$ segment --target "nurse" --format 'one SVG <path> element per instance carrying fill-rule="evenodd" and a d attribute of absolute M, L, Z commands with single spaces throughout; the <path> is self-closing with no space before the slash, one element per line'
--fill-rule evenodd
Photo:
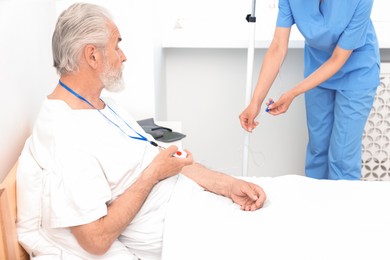
<path fill-rule="evenodd" d="M 361 155 L 362 137 L 366 121 L 372 106 L 378 85 L 380 81 L 380 57 L 377 37 L 370 16 L 374 0 L 279 0 L 279 10 L 274 37 L 265 55 L 256 86 L 250 104 L 239 116 L 241 125 L 247 132 L 252 132 L 260 122 L 254 120 L 260 112 L 261 104 L 265 102 L 271 115 L 278 115 L 286 112 L 295 97 L 303 93 L 305 97 L 307 123 L 309 138 L 306 154 L 306 164 L 305 168 L 307 176 L 320 179 L 344 179 L 357 180 L 361 178 Z M 275 101 L 271 99 L 265 101 L 268 92 L 272 85 L 287 54 L 290 31 L 294 23 L 305 38 L 304 55 L 304 79 L 282 95 Z"/>

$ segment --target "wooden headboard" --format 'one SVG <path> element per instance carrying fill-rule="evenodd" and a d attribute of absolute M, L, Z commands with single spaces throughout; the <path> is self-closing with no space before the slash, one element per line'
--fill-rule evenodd
<path fill-rule="evenodd" d="M 16 225 L 17 208 L 16 201 L 16 178 L 17 162 L 4 180 L 0 185 L 0 259 L 11 260 L 29 259 L 29 257 L 25 250 L 21 247 L 17 240 Z"/>

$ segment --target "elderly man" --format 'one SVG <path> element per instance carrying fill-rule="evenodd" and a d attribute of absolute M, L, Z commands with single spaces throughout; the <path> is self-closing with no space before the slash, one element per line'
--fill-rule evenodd
<path fill-rule="evenodd" d="M 126 57 L 118 45 L 121 40 L 120 32 L 105 9 L 91 4 L 74 4 L 59 16 L 53 36 L 53 53 L 54 65 L 60 77 L 58 85 L 44 101 L 31 136 L 27 141 L 20 159 L 17 181 L 18 197 L 18 233 L 20 242 L 32 256 L 58 256 L 64 259 L 130 259 L 137 257 L 141 259 L 159 259 L 161 254 L 162 235 L 165 212 L 179 173 L 183 174 L 210 192 L 230 198 L 244 210 L 251 211 L 261 208 L 266 198 L 265 193 L 258 185 L 210 170 L 194 162 L 192 155 L 188 150 L 185 158 L 176 158 L 177 146 L 160 149 L 151 136 L 146 134 L 133 118 L 111 100 L 100 97 L 102 90 L 114 91 L 122 88 L 122 63 L 126 61 Z"/>

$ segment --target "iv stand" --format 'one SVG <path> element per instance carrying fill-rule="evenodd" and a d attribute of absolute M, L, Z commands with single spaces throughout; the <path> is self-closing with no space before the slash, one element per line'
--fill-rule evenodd
<path fill-rule="evenodd" d="M 249 40 L 247 56 L 247 63 L 246 84 L 245 107 L 249 105 L 251 99 L 252 85 L 253 64 L 254 58 L 254 54 L 255 32 L 255 28 L 256 18 L 255 16 L 256 0 L 252 0 L 252 12 L 246 16 L 246 20 L 248 21 L 249 25 Z M 248 172 L 249 138 L 249 133 L 245 131 L 244 136 L 243 159 L 243 163 L 242 176 L 248 176 Z"/>

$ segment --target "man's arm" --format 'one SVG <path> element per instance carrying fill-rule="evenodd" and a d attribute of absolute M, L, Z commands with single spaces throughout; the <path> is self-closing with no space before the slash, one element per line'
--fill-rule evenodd
<path fill-rule="evenodd" d="M 177 150 L 177 146 L 169 146 L 166 150 L 162 150 L 155 158 L 152 162 L 143 172 L 133 185 L 130 186 L 125 192 L 109 205 L 107 215 L 93 222 L 83 225 L 71 227 L 71 231 L 81 246 L 89 253 L 99 255 L 106 253 L 113 243 L 130 223 L 141 208 L 147 197 L 155 185 L 160 181 L 171 176 L 178 174 L 184 166 L 192 164 L 193 160 L 190 152 L 186 158 L 177 158 L 172 156 Z"/>
<path fill-rule="evenodd" d="M 209 191 L 232 199 L 236 203 L 240 205 L 242 210 L 251 211 L 256 210 L 262 207 L 266 199 L 266 195 L 262 188 L 255 184 L 221 173 L 209 169 L 200 164 L 196 163 L 185 167 L 182 169 L 182 173 L 193 180 L 205 189 Z"/>

